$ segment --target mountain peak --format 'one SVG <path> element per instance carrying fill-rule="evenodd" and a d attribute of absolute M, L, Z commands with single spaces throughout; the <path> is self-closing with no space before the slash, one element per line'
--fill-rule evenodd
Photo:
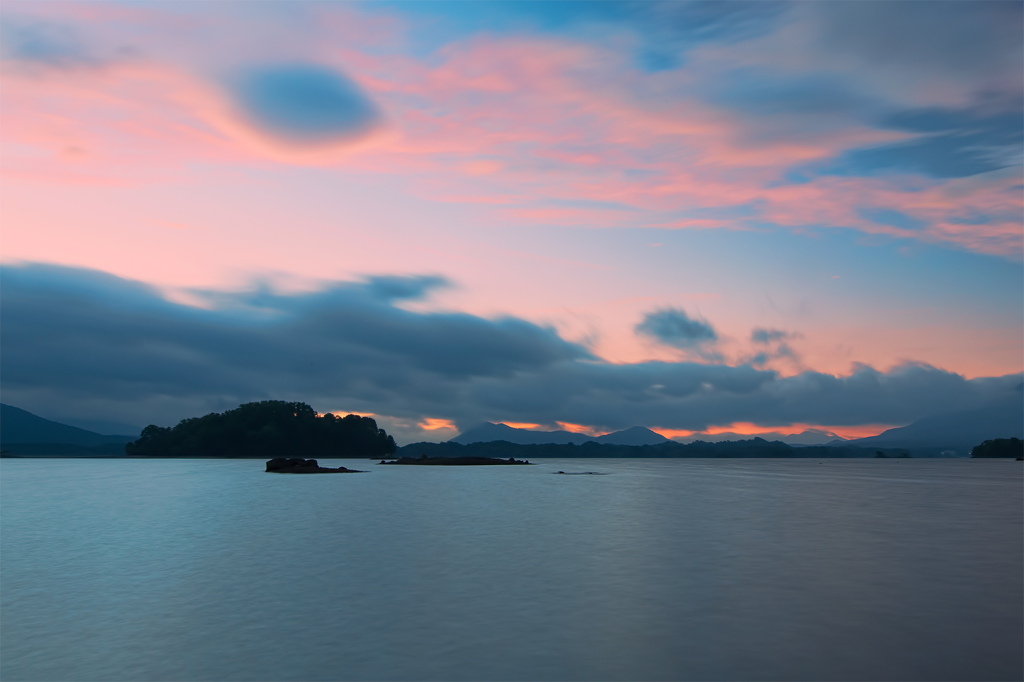
<path fill-rule="evenodd" d="M 643 426 L 635 426 L 623 430 L 607 434 L 594 439 L 598 442 L 620 445 L 629 445 L 633 446 L 648 445 L 654 445 L 668 441 L 669 439 Z"/>

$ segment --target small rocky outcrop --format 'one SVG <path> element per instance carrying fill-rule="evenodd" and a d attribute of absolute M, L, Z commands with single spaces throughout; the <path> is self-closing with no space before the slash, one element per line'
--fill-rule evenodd
<path fill-rule="evenodd" d="M 344 467 L 336 468 L 320 467 L 316 459 L 288 458 L 274 458 L 266 462 L 266 472 L 279 473 L 292 473 L 305 474 L 310 473 L 314 474 L 319 473 L 361 473 L 360 471 L 348 469 Z"/>
<path fill-rule="evenodd" d="M 484 457 L 442 457 L 428 458 L 425 454 L 418 458 L 403 457 L 390 462 L 382 460 L 380 464 L 423 465 L 456 466 L 491 465 L 530 465 L 528 461 L 510 458 L 506 460 Z"/>

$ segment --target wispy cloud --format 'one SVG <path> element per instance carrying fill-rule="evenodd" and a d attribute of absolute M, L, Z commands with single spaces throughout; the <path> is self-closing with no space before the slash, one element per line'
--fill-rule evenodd
<path fill-rule="evenodd" d="M 75 23 L 47 18 L 13 13 L 5 16 L 0 28 L 0 55 L 6 67 L 13 67 L 26 70 L 31 75 L 38 76 L 40 70 L 55 69 L 62 70 L 99 67 L 112 60 L 115 55 L 109 54 L 101 56 L 96 47 L 89 44 Z M 120 56 L 125 57 L 123 48 Z M 110 50 L 111 46 L 101 46 Z"/>
<path fill-rule="evenodd" d="M 404 177 L 418 195 L 496 205 L 490 215 L 496 222 L 597 227 L 693 227 L 703 211 L 749 207 L 747 214 L 699 227 L 733 229 L 766 224 L 798 229 L 838 227 L 1019 258 L 1021 246 L 1021 198 L 1001 170 L 1020 180 L 1021 50 L 1016 3 L 923 3 L 671 4 L 644 6 L 609 14 L 582 12 L 534 17 L 545 32 L 498 31 L 483 39 L 470 30 L 455 31 L 425 58 L 410 53 L 405 39 L 415 18 L 346 6 L 303 6 L 284 21 L 270 5 L 247 20 L 272 39 L 192 40 L 188 59 L 175 47 L 174 36 L 216 36 L 235 20 L 232 9 L 190 15 L 187 23 L 166 10 L 139 11 L 118 19 L 119 33 L 80 13 L 58 26 L 34 19 L 26 5 L 10 49 L 15 58 L 55 65 L 89 60 L 93 50 L 112 51 L 129 29 L 153 37 L 130 63 L 101 71 L 73 71 L 43 80 L 7 73 L 4 85 L 6 135 L 42 152 L 74 147 L 88 152 L 73 164 L 54 156 L 27 155 L 5 172 L 95 182 L 98 178 L 145 179 L 138 157 L 152 158 L 166 174 L 176 159 L 315 164 Z M 866 216 L 863 208 L 897 211 L 917 226 L 914 230 Z M 965 177 L 976 178 L 980 188 L 953 201 L 934 201 Z M 592 40 L 594 25 L 619 40 Z M 991 216 L 987 221 L 962 222 L 963 213 Z M 614 202 L 621 210 L 597 209 L 593 202 Z M 378 36 L 375 48 L 357 35 Z M 330 30 L 347 37 L 340 46 Z"/>

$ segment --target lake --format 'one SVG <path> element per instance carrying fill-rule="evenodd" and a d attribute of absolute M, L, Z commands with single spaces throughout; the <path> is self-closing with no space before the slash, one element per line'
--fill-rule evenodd
<path fill-rule="evenodd" d="M 362 460 L 321 460 L 321 464 L 368 470 L 363 475 L 268 475 L 259 460 L 4 459 L 0 464 L 0 676 L 4 680 L 200 681 L 212 680 L 1020 680 L 1024 674 L 1024 464 L 1006 460 L 542 460 L 530 467 L 386 467 Z M 554 475 L 557 470 L 607 475 Z"/>

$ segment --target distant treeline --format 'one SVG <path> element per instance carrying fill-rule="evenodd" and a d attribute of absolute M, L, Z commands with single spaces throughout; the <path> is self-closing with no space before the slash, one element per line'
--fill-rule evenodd
<path fill-rule="evenodd" d="M 374 419 L 350 414 L 340 419 L 332 414 L 318 415 L 310 406 L 299 402 L 264 401 L 242 405 L 232 410 L 184 420 L 171 429 L 150 425 L 143 430 L 140 439 L 125 445 L 125 453 L 130 456 L 169 457 L 235 457 L 372 458 L 389 456 L 398 449 L 393 438 L 377 427 Z"/>
<path fill-rule="evenodd" d="M 410 444 L 399 449 L 398 456 L 405 457 L 482 457 L 527 459 L 550 458 L 810 458 L 909 457 L 909 452 L 901 449 L 869 449 L 854 447 L 828 447 L 824 446 L 794 447 L 779 441 L 769 441 L 759 438 L 749 440 L 712 443 L 700 441 L 684 444 L 672 441 L 655 445 L 631 446 L 587 442 L 579 445 L 561 444 L 522 445 L 503 441 L 484 442 L 463 445 L 451 442 Z"/>

